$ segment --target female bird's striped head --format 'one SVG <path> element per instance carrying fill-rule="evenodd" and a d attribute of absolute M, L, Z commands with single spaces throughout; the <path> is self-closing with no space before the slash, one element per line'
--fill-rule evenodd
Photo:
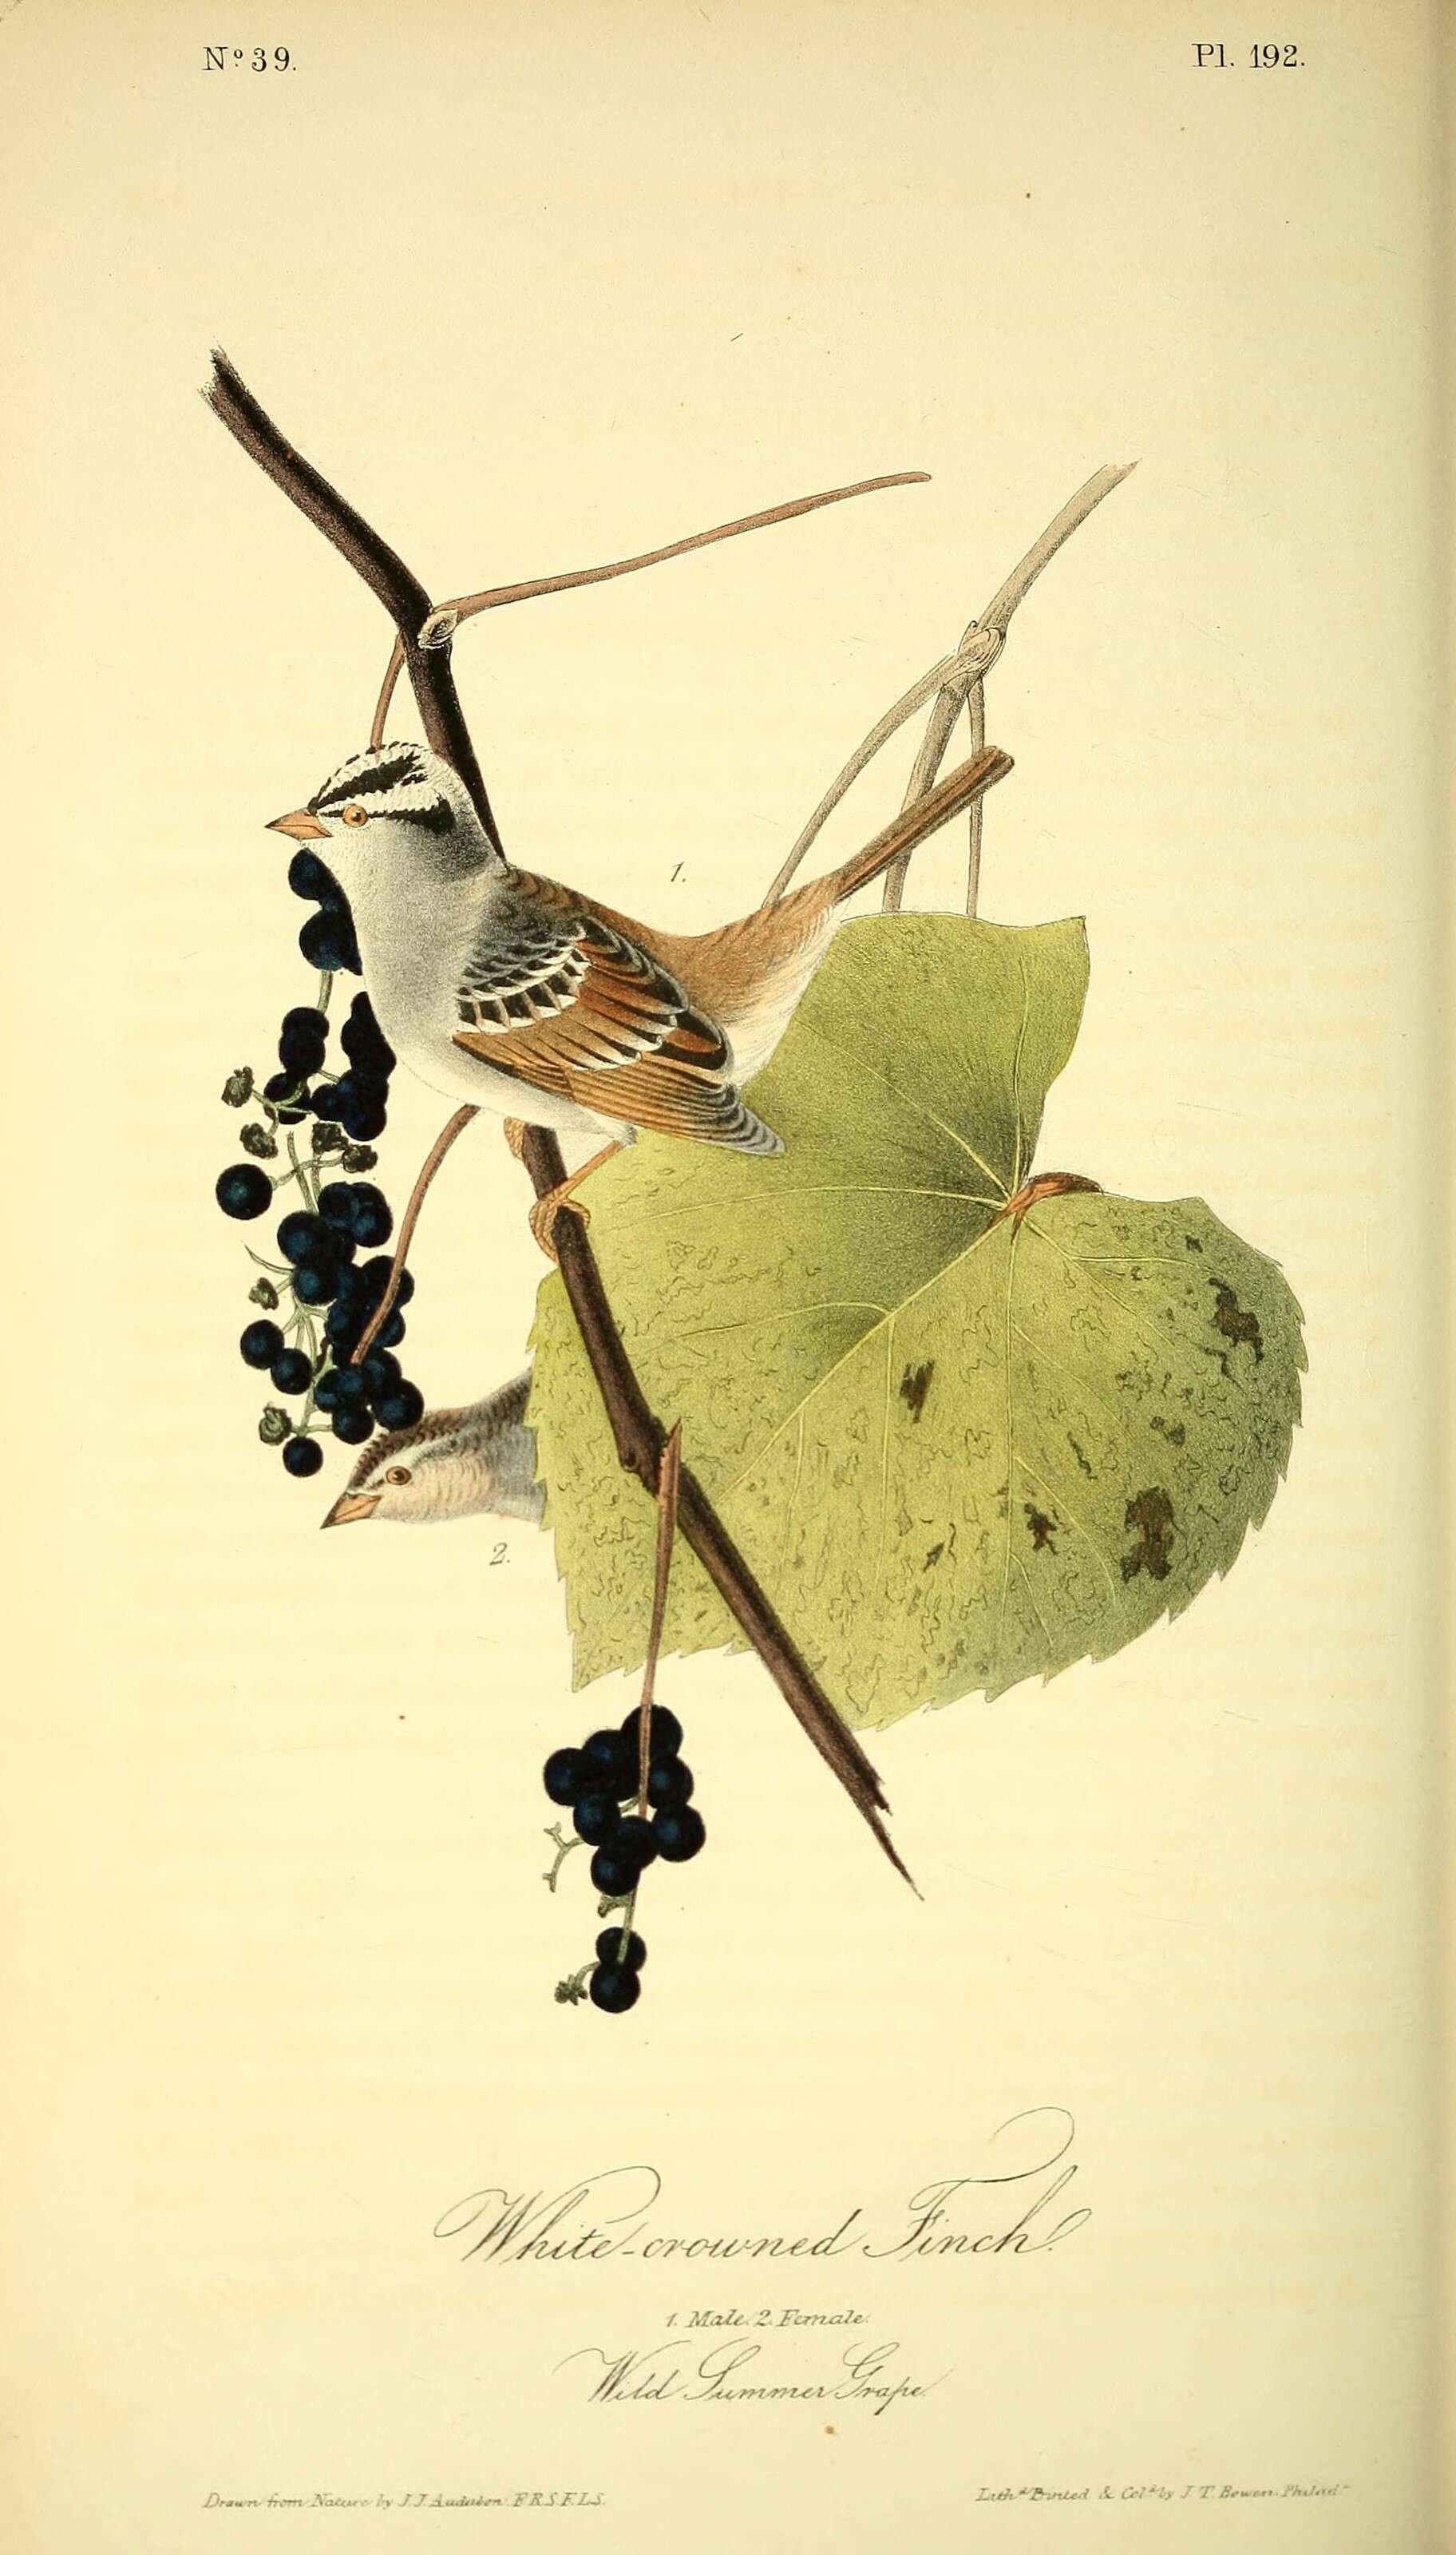
<path fill-rule="evenodd" d="M 544 1512 L 544 1493 L 537 1481 L 535 1439 L 526 1417 L 531 1378 L 528 1372 L 473 1405 L 427 1412 L 412 1427 L 383 1434 L 362 1450 L 348 1486 L 323 1521 L 326 1526 L 375 1518 L 387 1521 L 426 1523 L 485 1514 L 539 1521 Z"/>

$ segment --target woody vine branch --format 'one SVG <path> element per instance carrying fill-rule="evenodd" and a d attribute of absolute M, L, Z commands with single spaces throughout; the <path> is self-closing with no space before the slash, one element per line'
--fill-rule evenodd
<path fill-rule="evenodd" d="M 449 633 L 441 636 L 428 593 L 391 546 L 281 432 L 226 357 L 216 350 L 204 400 L 245 451 L 344 557 L 376 596 L 393 623 L 428 744 L 458 773 L 493 843 L 504 849 L 451 671 Z M 888 1803 L 873 1765 L 855 1736 L 841 1720 L 691 1471 L 683 1466 L 677 1486 L 676 1524 L 802 1726 L 864 1817 L 890 1861 L 910 1880 L 882 1822 Z M 648 1402 L 617 1328 L 585 1227 L 568 1215 L 555 1228 L 560 1275 L 623 1465 L 656 1501 L 667 1433 Z M 566 1175 L 554 1134 L 534 1126 L 526 1132 L 523 1158 L 539 1197 L 547 1195 Z"/>

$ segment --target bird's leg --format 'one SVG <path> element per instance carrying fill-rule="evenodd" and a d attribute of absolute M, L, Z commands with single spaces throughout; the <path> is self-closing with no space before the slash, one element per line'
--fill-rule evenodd
<path fill-rule="evenodd" d="M 575 1212 L 584 1224 L 589 1223 L 589 1211 L 574 1202 L 573 1191 L 586 1177 L 622 1149 L 621 1140 L 614 1140 L 538 1200 L 530 1210 L 529 1221 L 532 1234 L 553 1265 L 558 1262 L 552 1238 L 556 1219 L 562 1211 Z M 517 1160 L 522 1159 L 528 1131 L 527 1123 L 511 1117 L 504 1120 L 504 1131 L 510 1152 Z"/>
<path fill-rule="evenodd" d="M 533 1236 L 554 1266 L 558 1258 L 552 1239 L 555 1222 L 563 1211 L 575 1214 L 585 1224 L 589 1223 L 589 1211 L 575 1200 L 574 1191 L 587 1177 L 623 1149 L 621 1140 L 613 1140 L 537 1201 L 530 1211 L 529 1222 Z"/>

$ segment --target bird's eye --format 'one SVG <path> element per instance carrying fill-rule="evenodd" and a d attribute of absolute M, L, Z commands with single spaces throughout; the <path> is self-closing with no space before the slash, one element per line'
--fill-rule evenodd
<path fill-rule="evenodd" d="M 388 1468 L 385 1477 L 386 1482 L 391 1486 L 400 1487 L 408 1486 L 412 1479 L 411 1470 L 403 1466 L 396 1465 Z"/>
<path fill-rule="evenodd" d="M 357 826 L 362 825 L 368 821 L 368 810 L 358 802 L 350 802 L 341 809 L 342 820 L 346 825 Z"/>

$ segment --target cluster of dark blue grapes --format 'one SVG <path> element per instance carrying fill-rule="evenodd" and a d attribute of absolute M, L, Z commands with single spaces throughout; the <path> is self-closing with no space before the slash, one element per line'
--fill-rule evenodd
<path fill-rule="evenodd" d="M 247 1325 L 238 1344 L 245 1364 L 267 1373 L 280 1394 L 304 1397 L 299 1417 L 274 1403 L 265 1407 L 258 1431 L 264 1443 L 281 1446 L 284 1467 L 297 1478 L 311 1478 L 323 1464 L 318 1437 L 326 1428 L 350 1446 L 366 1442 L 376 1425 L 391 1430 L 414 1425 L 424 1412 L 424 1398 L 394 1353 L 406 1330 L 402 1307 L 414 1293 L 414 1279 L 404 1272 L 394 1308 L 359 1366 L 349 1362 L 385 1292 L 392 1261 L 377 1254 L 394 1227 L 384 1192 L 358 1175 L 377 1164 L 370 1141 L 386 1127 L 389 1079 L 396 1061 L 365 993 L 356 996 L 338 1034 L 347 1064 L 337 1075 L 326 1069 L 329 1001 L 335 970 L 359 965 L 349 911 L 326 869 L 311 854 L 301 852 L 290 866 L 290 885 L 321 906 L 299 935 L 303 954 L 322 968 L 316 1005 L 292 1009 L 284 1017 L 278 1043 L 280 1070 L 260 1085 L 248 1066 L 230 1075 L 221 1096 L 232 1107 L 257 1103 L 263 1116 L 241 1128 L 241 1147 L 253 1158 L 228 1166 L 215 1185 L 222 1212 L 245 1222 L 267 1213 L 278 1191 L 295 1183 L 301 1200 L 277 1225 L 278 1264 L 250 1252 L 261 1273 L 249 1295 L 263 1315 Z M 308 1117 L 312 1120 L 306 1160 L 293 1132 Z M 276 1173 L 263 1166 L 279 1159 L 281 1139 L 288 1162 Z M 346 1177 L 323 1177 L 333 1163 Z"/>
<path fill-rule="evenodd" d="M 640 1789 L 641 1713 L 635 1708 L 617 1729 L 596 1730 L 580 1747 L 555 1750 L 544 1767 L 545 1789 L 554 1804 L 570 1808 L 577 1838 L 593 1848 L 589 1876 L 601 1898 L 625 1906 L 626 1920 L 597 1936 L 595 1961 L 556 1992 L 562 2001 L 577 2001 L 583 1980 L 591 2002 L 605 2012 L 626 2012 L 638 2001 L 647 1946 L 632 1925 L 638 1886 L 645 1869 L 657 1859 L 679 1864 L 697 1855 L 705 1840 L 704 1822 L 690 1803 L 694 1778 L 681 1754 L 682 1728 L 674 1715 L 663 1707 L 652 1707 L 646 1791 Z"/>
<path fill-rule="evenodd" d="M 302 848 L 292 859 L 288 873 L 289 887 L 303 900 L 316 904 L 321 909 L 303 925 L 299 935 L 300 949 L 309 965 L 328 975 L 340 972 L 363 974 L 349 906 L 334 876 L 315 853 Z"/>

